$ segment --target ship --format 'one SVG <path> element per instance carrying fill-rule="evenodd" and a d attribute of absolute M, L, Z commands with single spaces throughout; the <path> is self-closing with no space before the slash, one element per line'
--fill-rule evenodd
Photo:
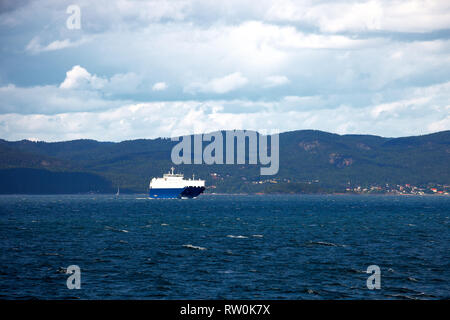
<path fill-rule="evenodd" d="M 195 176 L 191 179 L 184 179 L 184 175 L 179 173 L 175 174 L 174 172 L 174 168 L 172 167 L 169 173 L 164 174 L 162 178 L 152 178 L 149 185 L 149 198 L 166 199 L 184 199 L 195 198 L 202 193 L 205 189 L 205 181 L 199 179 L 195 180 Z"/>

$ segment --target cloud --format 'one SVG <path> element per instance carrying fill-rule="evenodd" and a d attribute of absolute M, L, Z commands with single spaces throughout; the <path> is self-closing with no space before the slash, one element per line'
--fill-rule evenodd
<path fill-rule="evenodd" d="M 43 52 L 54 51 L 79 46 L 91 40 L 90 38 L 84 37 L 78 40 L 73 41 L 69 39 L 60 40 L 56 40 L 52 42 L 47 45 L 42 45 L 40 42 L 40 38 L 37 36 L 32 38 L 25 48 L 25 50 L 33 54 L 37 54 Z"/>
<path fill-rule="evenodd" d="M 284 128 L 280 131 L 304 129 L 317 129 L 335 132 L 343 134 L 364 132 L 370 134 L 379 134 L 382 130 L 384 135 L 393 136 L 415 134 L 415 127 L 422 128 L 420 133 L 426 133 L 435 127 L 443 124 L 442 114 L 427 113 L 421 117 L 405 117 L 399 120 L 391 118 L 379 119 L 367 116 L 371 108 L 352 108 L 345 106 L 333 109 L 325 109 L 317 111 L 290 111 L 283 113 L 272 111 L 261 111 L 254 113 L 230 113 L 214 110 L 205 103 L 192 102 L 167 103 L 148 103 L 126 106 L 115 109 L 95 112 L 87 112 L 67 113 L 51 115 L 26 115 L 10 114 L 0 115 L 0 133 L 2 137 L 15 140 L 30 137 L 49 141 L 88 138 L 117 141 L 140 138 L 155 138 L 161 136 L 174 136 L 195 133 L 202 133 L 222 129 L 251 129 L 255 130 Z"/>
<path fill-rule="evenodd" d="M 201 82 L 195 82 L 186 87 L 185 90 L 186 92 L 193 93 L 199 92 L 210 93 L 223 94 L 240 88 L 244 86 L 248 83 L 248 79 L 239 72 L 234 72 L 234 73 L 227 75 L 223 77 L 215 78 L 203 83 Z"/>
<path fill-rule="evenodd" d="M 128 95 L 138 91 L 142 83 L 142 77 L 134 73 L 116 74 L 110 78 L 98 76 L 91 73 L 79 65 L 75 65 L 70 70 L 66 72 L 66 78 L 58 85 L 33 86 L 29 87 L 18 87 L 13 84 L 9 84 L 0 88 L 0 100 L 3 102 L 0 105 L 0 113 L 16 113 L 25 114 L 29 113 L 38 114 L 54 114 L 64 112 L 89 111 L 105 109 L 113 107 L 118 107 L 131 101 L 122 97 L 122 95 Z"/>
<path fill-rule="evenodd" d="M 91 90 L 81 89 L 63 89 L 53 85 L 28 87 L 17 87 L 14 85 L 10 84 L 0 88 L 0 99 L 2 102 L 0 105 L 0 114 L 12 113 L 19 114 L 55 114 L 64 112 L 90 111 L 118 107 L 128 102 L 126 99 L 109 99 L 100 92 Z"/>
<path fill-rule="evenodd" d="M 269 76 L 264 79 L 265 84 L 263 85 L 268 88 L 273 87 L 280 86 L 286 84 L 290 82 L 288 78 L 286 76 L 282 76 L 277 75 L 273 76 Z"/>
<path fill-rule="evenodd" d="M 377 31 L 412 32 L 428 32 L 450 28 L 450 15 L 448 2 L 442 1 L 411 0 L 407 1 L 373 0 L 358 2 L 341 1 L 299 2 L 288 0 L 277 0 L 265 13 L 266 18 L 270 21 L 306 23 L 325 32 L 354 32 Z"/>
<path fill-rule="evenodd" d="M 166 90 L 168 86 L 167 85 L 165 82 L 159 82 L 155 83 L 152 87 L 152 90 L 155 91 L 161 91 Z"/>
<path fill-rule="evenodd" d="M 419 41 L 406 41 L 395 39 L 389 34 L 366 35 L 345 33 L 341 34 L 331 34 L 315 29 L 304 29 L 292 24 L 280 24 L 275 20 L 249 20 L 231 24 L 220 21 L 210 25 L 188 23 L 182 19 L 168 23 L 142 23 L 137 30 L 124 22 L 118 24 L 116 29 L 95 33 L 95 41 L 91 41 L 81 48 L 55 51 L 51 55 L 74 65 L 95 65 L 97 74 L 111 74 L 111 70 L 139 75 L 149 83 L 141 86 L 149 93 L 139 93 L 139 100 L 152 99 L 150 88 L 161 79 L 171 84 L 171 90 L 163 93 L 170 99 L 191 99 L 191 93 L 223 94 L 220 88 L 215 89 L 208 82 L 238 72 L 248 81 L 247 85 L 226 92 L 233 99 L 251 96 L 258 98 L 280 98 L 273 95 L 313 95 L 320 91 L 330 94 L 349 88 L 362 92 L 378 90 L 400 80 L 404 86 L 416 85 L 419 77 L 424 84 L 443 81 L 446 77 L 444 70 L 450 71 L 450 62 L 445 57 L 450 48 L 448 39 L 427 39 Z M 42 66 L 34 65 L 44 83 L 51 83 L 62 71 L 60 65 L 49 65 L 50 58 L 43 54 L 40 61 L 47 61 Z M 263 90 L 256 91 L 256 87 L 271 88 L 271 82 L 263 83 L 266 77 L 268 82 L 272 76 L 283 76 L 289 79 L 289 86 L 280 86 L 270 92 Z M 12 66 L 5 65 L 5 73 L 13 75 Z M 82 27 L 83 36 L 92 36 Z M 135 11 L 137 4 L 133 3 L 130 13 Z M 188 19 L 190 12 L 185 8 L 184 14 Z M 116 13 L 123 20 L 125 13 Z M 16 78 L 26 78 L 17 74 Z M 30 80 L 22 80 L 28 84 Z M 93 14 L 90 10 L 86 13 Z"/>
<path fill-rule="evenodd" d="M 88 23 L 83 23 L 83 28 L 91 32 L 96 32 L 110 30 L 116 31 L 124 28 L 136 30 L 152 23 L 176 23 L 183 22 L 194 25 L 205 25 L 210 26 L 219 23 L 230 25 L 235 25 L 247 21 L 254 20 L 284 25 L 293 24 L 309 29 L 318 29 L 322 31 L 335 33 L 383 31 L 404 32 L 431 32 L 450 28 L 450 14 L 448 1 L 437 1 L 415 0 L 402 1 L 380 0 L 354 1 L 342 0 L 315 1 L 277 0 L 261 0 L 256 3 L 252 0 L 229 0 L 224 3 L 216 3 L 212 5 L 210 0 L 155 0 L 149 1 L 99 0 L 94 2 L 86 0 L 80 0 L 76 2 L 82 8 L 82 17 L 89 17 Z M 51 0 L 42 0 L 37 4 L 30 2 L 25 2 L 19 6 L 15 5 L 8 6 L 7 10 L 0 12 L 3 16 L 0 22 L 11 21 L 8 25 L 25 24 L 33 19 L 26 19 L 33 15 L 48 22 L 64 20 L 67 3 Z"/>
<path fill-rule="evenodd" d="M 65 89 L 74 89 L 90 87 L 94 89 L 99 89 L 105 86 L 107 80 L 103 79 L 91 74 L 84 68 L 78 65 L 76 65 L 70 70 L 66 73 L 66 77 L 64 81 L 60 84 L 60 88 Z"/>
<path fill-rule="evenodd" d="M 436 130 L 448 129 L 450 107 L 448 103 L 450 82 L 435 86 L 416 88 L 404 93 L 406 98 L 388 103 L 371 104 L 360 107 L 353 107 L 342 104 L 337 107 L 320 105 L 326 101 L 313 97 L 286 97 L 280 100 L 261 103 L 247 100 L 175 101 L 125 104 L 119 107 L 82 112 L 50 114 L 18 114 L 14 113 L 0 114 L 0 136 L 8 139 L 15 140 L 31 137 L 49 141 L 88 138 L 103 140 L 119 141 L 128 139 L 166 137 L 195 133 L 202 133 L 222 129 L 238 129 L 267 130 L 276 129 L 282 132 L 301 129 L 316 129 L 344 134 L 366 133 L 387 136 L 401 136 L 430 133 Z M 313 103 L 317 105 L 316 109 L 292 108 L 292 104 Z M 242 112 L 236 113 L 231 111 L 234 105 L 242 106 Z"/>
<path fill-rule="evenodd" d="M 380 0 L 352 1 L 232 0 L 213 3 L 208 0 L 95 1 L 79 0 L 82 20 L 80 31 L 66 28 L 67 3 L 53 0 L 43 0 L 38 2 L 23 1 L 18 4 L 7 4 L 0 12 L 0 24 L 5 30 L 0 36 L 2 47 L 0 55 L 0 114 L 3 118 L 1 137 L 67 137 L 92 137 L 116 140 L 147 136 L 149 128 L 155 136 L 186 130 L 246 126 L 256 129 L 274 126 L 283 131 L 306 128 L 314 128 L 342 133 L 347 132 L 395 135 L 417 134 L 435 128 L 448 128 L 448 114 L 450 62 L 449 56 L 450 4 L 446 1 L 396 1 Z M 146 113 L 159 110 L 158 103 L 167 109 L 171 119 L 158 119 L 143 123 L 143 118 L 154 119 Z M 77 124 L 80 119 L 84 119 L 89 125 Z M 34 127 L 39 123 L 43 124 L 39 130 Z"/>
<path fill-rule="evenodd" d="M 115 95 L 127 93 L 135 93 L 142 81 L 142 77 L 134 73 L 118 74 L 113 75 L 111 78 L 101 77 L 91 74 L 84 68 L 78 65 L 76 65 L 66 73 L 66 77 L 59 87 L 62 89 L 73 89 L 96 90 L 100 90 L 108 95 Z"/>
<path fill-rule="evenodd" d="M 121 73 L 113 75 L 110 79 L 107 80 L 102 89 L 106 94 L 111 96 L 123 94 L 132 94 L 137 93 L 140 89 L 144 87 L 143 82 L 144 80 L 142 76 L 133 72 L 129 72 L 127 73 Z"/>
<path fill-rule="evenodd" d="M 435 132 L 449 130 L 450 126 L 450 115 L 448 115 L 448 116 L 440 120 L 435 121 L 428 124 L 426 130 L 429 132 Z M 450 113 L 450 107 L 447 107 L 447 112 Z"/>
<path fill-rule="evenodd" d="M 403 100 L 389 103 L 382 104 L 378 105 L 371 110 L 371 117 L 376 118 L 385 117 L 383 118 L 399 117 L 406 110 L 411 110 L 419 106 L 423 106 L 424 104 L 429 102 L 430 98 L 428 97 L 422 97 L 420 98 Z"/>

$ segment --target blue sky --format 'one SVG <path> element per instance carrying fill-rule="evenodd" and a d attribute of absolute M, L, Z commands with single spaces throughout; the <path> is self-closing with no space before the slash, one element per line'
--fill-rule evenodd
<path fill-rule="evenodd" d="M 55 0 L 23 1 L 6 0 L 0 3 L 0 138 L 11 140 L 27 139 L 53 141 L 87 138 L 109 141 L 209 132 L 220 129 L 280 130 L 316 129 L 343 134 L 373 134 L 393 137 L 423 134 L 450 129 L 450 1 L 334 1 L 248 0 L 210 1 L 205 0 L 143 1 L 59 1 Z M 70 15 L 66 11 L 69 5 L 79 5 L 81 29 L 68 29 L 66 22 Z"/>

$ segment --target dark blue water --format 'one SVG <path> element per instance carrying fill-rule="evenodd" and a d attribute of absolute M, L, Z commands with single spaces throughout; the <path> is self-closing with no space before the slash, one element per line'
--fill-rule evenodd
<path fill-rule="evenodd" d="M 149 200 L 127 195 L 115 200 L 112 196 L 0 196 L 0 298 L 81 299 L 378 299 L 450 299 L 450 197 L 340 196 L 202 196 L 195 200 Z M 65 268 L 74 264 L 81 268 L 81 290 L 67 290 Z M 381 290 L 368 290 L 366 284 L 368 266 L 374 264 L 381 268 Z"/>

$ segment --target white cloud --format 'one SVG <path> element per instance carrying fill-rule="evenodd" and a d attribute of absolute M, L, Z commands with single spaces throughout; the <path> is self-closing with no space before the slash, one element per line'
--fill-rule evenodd
<path fill-rule="evenodd" d="M 6 30 L 1 36 L 0 112 L 3 116 L 2 129 L 16 127 L 16 131 L 2 131 L 6 136 L 35 137 L 95 137 L 101 139 L 101 128 L 108 139 L 117 140 L 147 135 L 148 125 L 139 121 L 145 118 L 152 119 L 144 110 L 158 110 L 162 106 L 170 110 L 170 119 L 150 122 L 156 136 L 177 131 L 232 126 L 262 128 L 276 125 L 282 130 L 313 128 L 341 132 L 356 132 L 395 135 L 415 134 L 434 128 L 448 128 L 448 115 L 450 60 L 450 42 L 444 30 L 450 29 L 450 1 L 392 1 L 384 0 L 350 1 L 232 0 L 213 3 L 208 0 L 94 1 L 78 0 L 82 13 L 82 29 L 76 31 L 65 28 L 66 4 L 52 0 L 43 0 L 38 2 L 24 2 L 0 13 L 0 23 Z M 180 102 L 157 105 L 151 101 L 163 96 Z M 194 98 L 198 100 L 226 97 L 229 101 L 190 101 Z M 48 122 L 38 130 L 29 121 L 44 122 Z M 92 122 L 88 128 L 79 123 L 78 119 Z M 24 122 L 24 127 L 15 126 L 15 120 Z M 51 124 L 67 122 L 65 126 L 55 127 Z M 163 121 L 166 128 L 160 128 L 158 121 Z M 119 133 L 115 128 L 129 128 Z M 70 128 L 66 136 L 63 131 L 65 127 Z M 69 62 L 72 70 L 65 69 Z M 159 90 L 165 94 L 154 94 Z"/>
<path fill-rule="evenodd" d="M 91 88 L 99 89 L 105 86 L 107 80 L 103 79 L 91 74 L 84 68 L 76 64 L 71 70 L 67 71 L 65 80 L 60 84 L 60 88 L 65 89 Z"/>
<path fill-rule="evenodd" d="M 111 78 L 107 80 L 106 84 L 104 84 L 103 91 L 107 93 L 108 95 L 129 94 L 138 92 L 141 85 L 143 81 L 143 77 L 133 72 L 126 73 L 114 74 Z"/>
<path fill-rule="evenodd" d="M 167 85 L 165 82 L 159 82 L 155 83 L 152 87 L 152 90 L 155 91 L 161 91 L 166 90 L 168 86 Z"/>
<path fill-rule="evenodd" d="M 428 113 L 422 117 L 417 117 L 397 119 L 387 118 L 380 120 L 366 116 L 370 108 L 353 108 L 342 106 L 336 109 L 325 109 L 317 111 L 290 111 L 282 113 L 271 111 L 262 111 L 254 113 L 242 113 L 238 114 L 215 111 L 205 103 L 193 102 L 187 102 L 167 103 L 146 103 L 138 106 L 132 105 L 110 110 L 95 112 L 84 112 L 49 115 L 26 115 L 10 114 L 0 115 L 0 133 L 2 137 L 15 140 L 31 136 L 48 141 L 84 138 L 119 141 L 128 139 L 145 138 L 155 138 L 161 136 L 172 136 L 213 131 L 220 129 L 250 129 L 254 130 L 283 128 L 281 131 L 304 129 L 316 129 L 340 133 L 362 133 L 377 134 L 381 130 L 388 136 L 408 135 L 417 133 L 415 128 L 423 128 L 421 133 L 426 132 L 438 125 L 440 120 L 439 115 Z"/>
<path fill-rule="evenodd" d="M 47 45 L 43 45 L 40 43 L 40 39 L 37 35 L 28 43 L 25 49 L 27 51 L 34 54 L 51 51 L 59 50 L 79 46 L 91 40 L 91 38 L 85 37 L 75 41 L 68 39 L 60 40 L 56 40 L 52 42 Z"/>
<path fill-rule="evenodd" d="M 428 124 L 426 130 L 429 132 L 436 132 L 441 131 L 450 130 L 450 116 L 449 114 L 448 116 L 440 120 L 435 121 Z M 447 112 L 450 114 L 450 106 L 447 106 Z"/>
<path fill-rule="evenodd" d="M 448 1 L 409 0 L 405 1 L 379 0 L 356 1 L 340 0 L 317 1 L 307 0 L 302 1 L 292 0 L 229 0 L 225 3 L 219 2 L 212 4 L 210 0 L 154 0 L 150 1 L 100 0 L 94 2 L 87 0 L 80 0 L 76 2 L 82 8 L 82 12 L 88 11 L 89 23 L 83 23 L 83 30 L 93 33 L 109 30 L 115 31 L 124 29 L 137 30 L 154 23 L 186 23 L 194 25 L 209 26 L 219 23 L 230 25 L 240 24 L 246 21 L 255 20 L 264 22 L 305 26 L 309 29 L 319 29 L 325 32 L 355 32 L 378 31 L 411 32 L 427 32 L 450 29 L 450 6 Z M 0 23 L 10 27 L 33 22 L 37 19 L 44 20 L 46 24 L 55 21 L 59 24 L 63 23 L 61 14 L 67 5 L 53 0 L 41 0 L 39 4 L 31 2 L 2 14 Z"/>
<path fill-rule="evenodd" d="M 127 102 L 126 100 L 118 99 L 106 99 L 100 92 L 91 90 L 81 89 L 62 89 L 56 86 L 50 85 L 45 86 L 23 87 L 17 87 L 13 85 L 8 85 L 0 88 L 0 114 L 10 113 L 25 114 L 53 114 L 65 112 L 88 111 L 118 107 Z"/>
<path fill-rule="evenodd" d="M 402 100 L 389 103 L 381 104 L 374 107 L 371 111 L 372 117 L 377 118 L 381 116 L 388 117 L 398 117 L 406 110 L 411 110 L 424 105 L 429 102 L 430 98 L 428 97 L 421 97 L 421 98 Z"/>
<path fill-rule="evenodd" d="M 352 107 L 344 104 L 337 107 L 320 106 L 325 101 L 317 97 L 304 97 L 290 96 L 277 101 L 267 101 L 263 103 L 245 100 L 179 101 L 123 104 L 119 107 L 88 112 L 65 112 L 47 115 L 37 114 L 18 114 L 14 113 L 0 114 L 0 136 L 7 139 L 14 140 L 30 137 L 49 141 L 88 138 L 117 141 L 129 139 L 165 137 L 206 132 L 222 129 L 249 129 L 253 130 L 276 129 L 283 131 L 306 129 L 316 129 L 344 134 L 353 133 L 375 134 L 386 136 L 400 136 L 430 133 L 436 130 L 449 129 L 449 108 L 448 101 L 450 94 L 446 89 L 450 83 L 445 83 L 437 86 L 412 89 L 404 93 L 406 99 L 359 107 Z M 291 104 L 317 104 L 316 109 L 291 108 Z M 242 113 L 235 113 L 228 110 L 235 105 L 245 106 Z M 1 90 L 13 90 L 12 86 Z"/>
<path fill-rule="evenodd" d="M 114 95 L 128 93 L 135 93 L 142 81 L 142 77 L 132 72 L 123 74 L 115 74 L 110 79 L 91 74 L 84 68 L 78 65 L 76 65 L 66 73 L 66 77 L 59 87 L 62 89 L 73 89 L 96 90 L 100 90 L 108 95 Z"/>
<path fill-rule="evenodd" d="M 306 14 L 305 18 L 317 25 L 324 31 L 329 32 L 355 31 L 378 30 L 382 30 L 382 24 L 384 5 L 379 1 L 366 1 L 368 2 L 356 3 L 331 3 L 319 5 L 310 8 Z"/>
<path fill-rule="evenodd" d="M 93 25 L 101 23 L 105 24 L 110 28 L 116 30 L 122 27 L 135 28 L 151 23 L 164 21 L 181 22 L 197 25 L 211 25 L 220 22 L 229 25 L 242 23 L 251 20 L 284 24 L 288 23 L 306 25 L 311 28 L 318 28 L 325 32 L 353 32 L 376 31 L 415 32 L 427 32 L 446 29 L 450 29 L 450 5 L 448 1 L 409 0 L 405 1 L 379 0 L 353 1 L 344 0 L 322 1 L 302 0 L 260 0 L 256 2 L 252 0 L 229 0 L 224 3 L 218 2 L 211 4 L 211 0 L 176 0 L 128 1 L 120 0 L 114 1 L 100 0 L 93 3 L 87 0 L 79 0 L 81 7 L 89 7 L 91 19 L 97 22 Z M 49 6 L 56 5 L 49 0 Z"/>
<path fill-rule="evenodd" d="M 265 14 L 266 20 L 273 21 L 299 23 L 305 23 L 319 28 L 325 32 L 354 32 L 377 31 L 414 32 L 428 32 L 450 28 L 450 6 L 448 1 L 437 1 L 415 0 L 402 1 L 374 0 L 359 2 L 354 1 L 300 2 L 288 0 L 280 0 L 274 1 Z"/>
<path fill-rule="evenodd" d="M 195 82 L 186 87 L 185 90 L 187 92 L 194 93 L 198 92 L 211 93 L 221 94 L 229 92 L 240 88 L 244 86 L 248 83 L 248 79 L 239 72 L 234 72 L 234 73 L 227 75 L 223 77 L 215 78 L 203 83 L 201 82 Z"/>
<path fill-rule="evenodd" d="M 289 83 L 290 82 L 288 78 L 285 76 L 276 75 L 274 76 L 269 76 L 264 79 L 265 84 L 263 85 L 268 88 L 273 87 L 284 85 Z"/>
<path fill-rule="evenodd" d="M 66 72 L 66 76 L 59 86 L 54 85 L 23 87 L 18 87 L 12 84 L 0 87 L 0 100 L 3 102 L 0 105 L 0 113 L 20 113 L 25 114 L 29 113 L 38 114 L 55 114 L 63 112 L 88 111 L 103 109 L 114 107 L 118 107 L 129 101 L 128 99 L 119 98 L 121 94 L 128 94 L 136 92 L 141 84 L 142 77 L 134 73 L 116 74 L 110 78 L 102 77 L 92 74 L 79 65 L 76 65 Z"/>

